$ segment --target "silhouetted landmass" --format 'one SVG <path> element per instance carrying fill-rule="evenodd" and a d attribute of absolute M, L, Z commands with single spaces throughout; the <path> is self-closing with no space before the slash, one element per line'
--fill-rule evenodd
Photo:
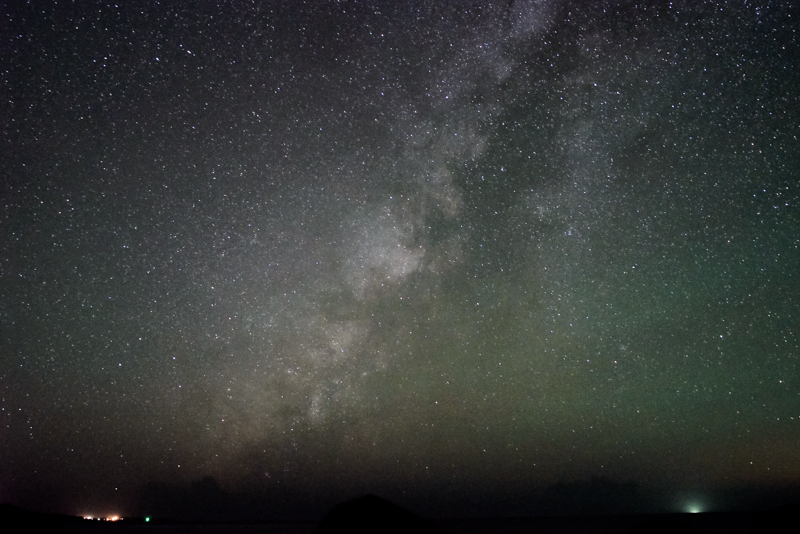
<path fill-rule="evenodd" d="M 378 532 L 390 534 L 410 533 L 419 534 L 445 534 L 444 530 L 426 521 L 407 510 L 386 500 L 373 495 L 367 495 L 335 506 L 331 511 L 314 530 L 313 534 L 348 534 L 373 533 Z"/>
<path fill-rule="evenodd" d="M 657 520 L 646 520 L 629 529 L 626 534 L 699 534 L 699 531 L 685 521 L 669 519 L 661 519 Z"/>
<path fill-rule="evenodd" d="M 666 534 L 675 533 L 732 534 L 791 533 L 800 532 L 800 506 L 793 505 L 762 512 L 600 515 L 594 516 L 549 516 L 506 518 L 495 517 L 425 520 L 408 510 L 379 497 L 368 495 L 338 505 L 315 527 L 313 522 L 298 521 L 235 522 L 169 521 L 151 519 L 147 522 L 141 517 L 127 517 L 118 522 L 89 520 L 73 516 L 32 512 L 7 504 L 0 505 L 0 534 L 38 533 L 42 532 L 62 534 L 143 534 L 149 532 L 164 534 L 214 533 L 237 534 L 312 534 L 383 532 L 394 534 L 409 532 L 425 534 L 492 534 L 499 532 L 507 534 L 590 534 L 594 532 L 606 534 Z"/>
<path fill-rule="evenodd" d="M 125 517 L 122 522 L 88 521 L 76 516 L 32 512 L 10 504 L 0 504 L 0 534 L 35 533 L 39 532 L 100 534 L 122 532 L 133 534 L 155 530 L 163 534 L 198 532 L 237 532 L 280 534 L 311 534 L 385 532 L 392 534 L 411 532 L 423 534 L 486 534 L 497 532 L 508 534 L 589 533 L 595 532 L 627 534 L 705 533 L 747 534 L 800 532 L 800 505 L 791 504 L 791 491 L 773 494 L 775 509 L 760 511 L 738 494 L 736 501 L 748 504 L 735 511 L 698 513 L 638 513 L 610 514 L 608 508 L 634 510 L 645 503 L 636 486 L 600 479 L 578 484 L 560 484 L 530 494 L 531 509 L 539 512 L 526 517 L 481 516 L 478 509 L 471 510 L 475 515 L 426 520 L 407 509 L 377 496 L 367 495 L 335 505 L 318 525 L 311 521 L 277 520 L 270 516 L 280 506 L 294 502 L 266 498 L 265 494 L 240 494 L 225 492 L 213 478 L 208 477 L 189 485 L 148 484 L 143 491 L 141 504 L 146 512 L 139 517 Z M 313 517 L 309 509 L 299 517 Z M 417 506 L 404 500 L 405 504 L 416 510 Z M 764 510 L 763 501 L 756 502 Z M 565 506 L 572 499 L 572 506 Z"/>
<path fill-rule="evenodd" d="M 0 533 L 6 534 L 59 533 L 68 533 L 72 531 L 69 526 L 78 524 L 84 520 L 79 517 L 54 514 L 44 514 L 31 512 L 9 504 L 0 504 Z"/>
<path fill-rule="evenodd" d="M 476 488 L 461 488 L 444 485 L 418 488 L 398 488 L 377 492 L 388 500 L 399 503 L 423 517 L 483 517 L 488 518 L 531 517 L 574 517 L 610 515 L 615 516 L 643 514 L 671 514 L 689 511 L 689 505 L 694 503 L 700 512 L 757 512 L 800 501 L 800 488 L 793 486 L 710 492 L 696 492 L 696 497 L 682 496 L 664 497 L 661 489 L 596 476 L 590 480 L 568 482 L 538 487 L 533 481 L 527 486 Z M 149 483 L 142 488 L 137 505 L 118 511 L 124 516 L 150 516 L 154 521 L 169 518 L 183 522 L 232 523 L 317 521 L 337 504 L 362 494 L 373 493 L 375 489 L 310 488 L 285 486 L 252 487 L 246 491 L 227 491 L 213 478 L 207 477 L 189 484 Z"/>
<path fill-rule="evenodd" d="M 782 506 L 774 510 L 764 512 L 758 515 L 748 530 L 748 534 L 774 533 L 787 534 L 800 532 L 800 504 Z"/>

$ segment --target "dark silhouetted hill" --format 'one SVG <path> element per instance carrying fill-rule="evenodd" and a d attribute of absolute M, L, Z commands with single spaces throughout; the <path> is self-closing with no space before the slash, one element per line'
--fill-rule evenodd
<path fill-rule="evenodd" d="M 681 521 L 665 519 L 655 520 L 645 521 L 636 525 L 628 530 L 626 534 L 699 534 L 698 530 L 685 522 Z"/>
<path fill-rule="evenodd" d="M 337 505 L 330 512 L 314 530 L 312 534 L 362 534 L 379 532 L 387 534 L 413 533 L 418 534 L 445 534 L 443 530 L 436 526 L 431 524 L 407 510 L 386 500 L 373 495 L 368 495 Z"/>
<path fill-rule="evenodd" d="M 52 514 L 42 514 L 28 511 L 10 504 L 0 504 L 0 533 L 7 534 L 53 533 L 58 534 L 71 532 L 70 525 L 78 524 L 84 520 L 80 517 Z"/>
<path fill-rule="evenodd" d="M 800 532 L 800 504 L 782 506 L 774 510 L 762 513 L 758 515 L 748 530 L 748 534 L 784 534 L 794 534 Z"/>

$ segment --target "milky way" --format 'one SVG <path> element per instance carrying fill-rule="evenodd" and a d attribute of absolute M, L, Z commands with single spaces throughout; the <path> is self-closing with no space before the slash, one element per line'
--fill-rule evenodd
<path fill-rule="evenodd" d="M 168 492 L 212 476 L 227 493 L 258 495 L 271 511 L 314 516 L 320 504 L 372 491 L 430 512 L 541 513 L 532 496 L 544 503 L 553 484 L 636 484 L 655 509 L 673 509 L 692 495 L 722 507 L 743 487 L 773 488 L 797 484 L 800 408 L 797 366 L 798 184 L 797 9 L 789 3 L 601 3 L 523 1 L 450 3 L 394 2 L 173 6 L 14 7 L 3 21 L 3 216 L 0 228 L 0 404 L 3 420 L 0 455 L 0 500 L 80 514 L 93 508 L 141 513 L 155 487 Z"/>

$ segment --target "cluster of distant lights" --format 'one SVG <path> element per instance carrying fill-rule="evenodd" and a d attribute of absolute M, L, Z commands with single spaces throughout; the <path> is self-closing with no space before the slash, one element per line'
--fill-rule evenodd
<path fill-rule="evenodd" d="M 86 520 L 111 521 L 119 521 L 124 518 L 117 516 L 110 516 L 102 518 L 100 517 L 86 516 L 82 516 Z M 696 503 L 691 503 L 684 508 L 687 513 L 700 513 L 703 511 L 702 506 Z M 144 520 L 146 522 L 150 522 L 150 517 L 145 517 Z"/>
<path fill-rule="evenodd" d="M 699 513 L 703 512 L 703 508 L 701 504 L 694 502 L 696 503 L 690 503 L 685 506 L 685 512 L 690 513 Z M 122 517 L 118 516 L 99 517 L 95 517 L 88 515 L 82 517 L 86 520 L 111 521 L 119 521 L 123 519 Z M 144 520 L 146 522 L 150 522 L 150 517 L 145 517 Z"/>
<path fill-rule="evenodd" d="M 97 517 L 95 517 L 88 515 L 82 518 L 86 520 L 109 521 L 120 521 L 124 519 L 119 516 Z M 150 522 L 150 517 L 145 517 L 144 520 L 146 522 Z"/>

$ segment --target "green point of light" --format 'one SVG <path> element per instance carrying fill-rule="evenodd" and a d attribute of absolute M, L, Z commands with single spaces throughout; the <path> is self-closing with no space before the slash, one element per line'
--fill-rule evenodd
<path fill-rule="evenodd" d="M 149 522 L 150 521 L 150 517 L 145 517 L 145 522 Z"/>

